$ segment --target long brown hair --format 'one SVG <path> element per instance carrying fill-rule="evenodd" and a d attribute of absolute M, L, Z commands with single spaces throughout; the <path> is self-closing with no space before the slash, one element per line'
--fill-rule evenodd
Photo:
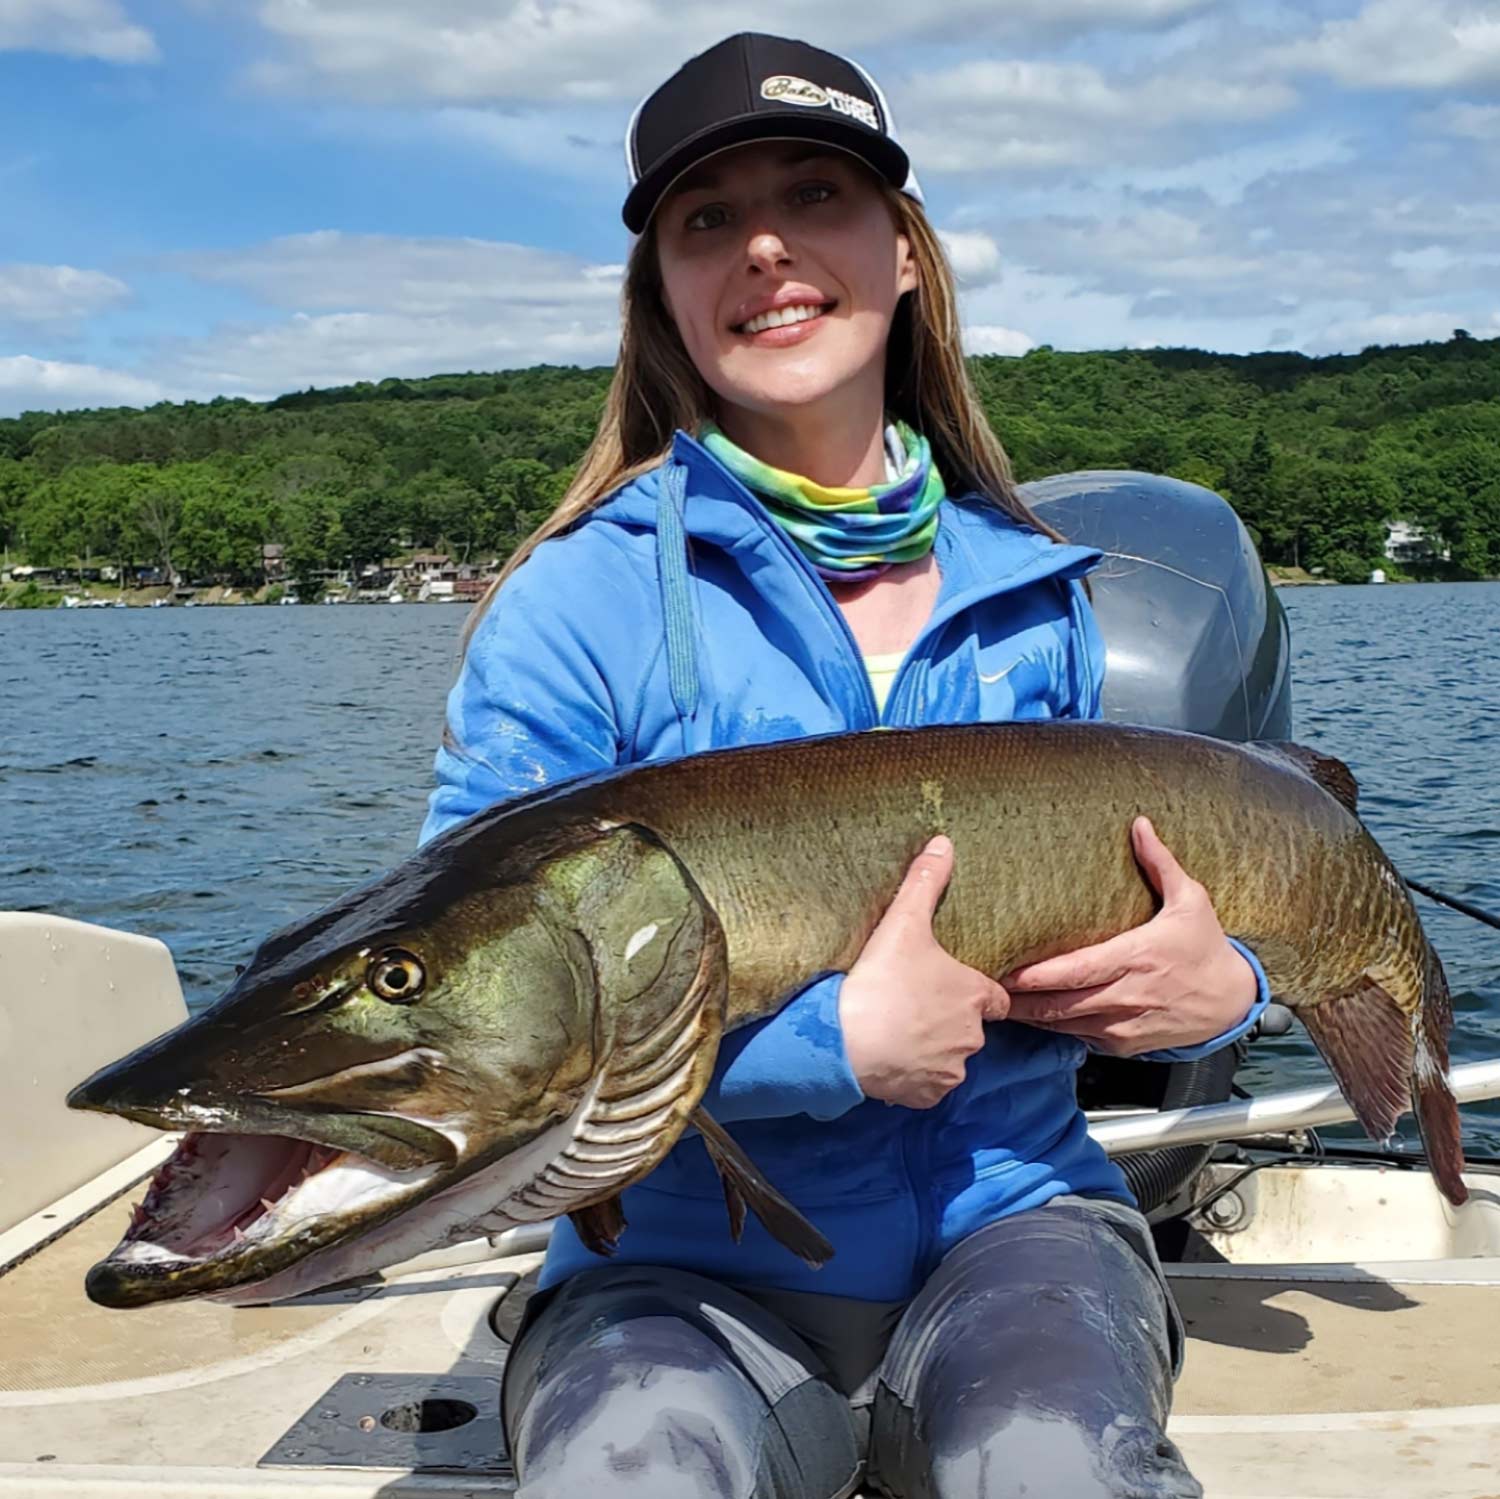
<path fill-rule="evenodd" d="M 550 516 L 521 544 L 470 615 L 463 636 L 465 644 L 498 591 L 541 542 L 568 529 L 627 482 L 665 461 L 676 428 L 692 432 L 714 413 L 713 394 L 693 364 L 666 309 L 652 223 L 634 245 L 628 261 L 621 296 L 622 334 L 619 354 L 600 424 L 564 497 Z M 899 302 L 889 335 L 886 364 L 886 408 L 926 437 L 949 494 L 978 493 L 1013 518 L 1059 541 L 1061 536 L 1033 513 L 1016 491 L 1008 456 L 987 422 L 969 378 L 963 353 L 954 276 L 941 243 L 921 206 L 881 180 L 880 187 L 899 233 L 907 236 L 917 271 L 917 286 Z"/>

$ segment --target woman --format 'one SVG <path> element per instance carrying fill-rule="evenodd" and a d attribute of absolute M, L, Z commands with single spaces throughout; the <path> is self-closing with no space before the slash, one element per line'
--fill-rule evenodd
<path fill-rule="evenodd" d="M 524 1495 L 831 1497 L 865 1484 L 901 1496 L 1199 1494 L 1163 1429 L 1181 1337 L 1146 1227 L 1120 1174 L 1087 1137 L 1073 1076 L 1088 1048 L 1194 1058 L 1243 1034 L 1266 1002 L 1264 979 L 1143 819 L 1133 831 L 1140 862 L 1163 896 L 1160 914 L 1133 933 L 997 980 L 961 966 L 933 941 L 930 922 L 955 857 L 940 837 L 923 851 L 849 974 L 824 975 L 772 1017 L 727 1036 L 705 1104 L 836 1247 L 828 1267 L 815 1274 L 751 1223 L 737 1246 L 701 1141 L 690 1138 L 623 1200 L 629 1225 L 613 1260 L 598 1259 L 562 1221 L 506 1376 L 505 1417 Z M 1104 655 L 1080 580 L 1100 554 L 1065 544 L 1025 509 L 965 379 L 951 278 L 878 88 L 855 64 L 792 40 L 742 34 L 693 59 L 643 103 L 630 124 L 626 224 L 637 236 L 626 275 L 621 356 L 599 433 L 557 514 L 520 551 L 471 629 L 424 837 L 498 801 L 602 766 L 829 731 L 960 721 L 1097 715 Z"/>

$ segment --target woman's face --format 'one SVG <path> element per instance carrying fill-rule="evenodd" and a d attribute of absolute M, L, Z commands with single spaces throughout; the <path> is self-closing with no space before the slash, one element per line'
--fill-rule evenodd
<path fill-rule="evenodd" d="M 898 300 L 917 283 L 908 238 L 898 233 L 873 172 L 852 155 L 806 142 L 760 142 L 717 154 L 683 176 L 656 208 L 656 242 L 666 307 L 700 376 L 725 404 L 769 414 L 816 403 L 834 394 L 869 398 L 878 416 L 883 401 L 886 342 Z M 765 313 L 774 311 L 779 327 L 767 323 Z"/>

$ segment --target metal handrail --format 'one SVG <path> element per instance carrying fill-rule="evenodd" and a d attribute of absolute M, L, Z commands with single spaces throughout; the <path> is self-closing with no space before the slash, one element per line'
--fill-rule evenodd
<path fill-rule="evenodd" d="M 1166 1111 L 1133 1112 L 1122 1116 L 1090 1120 L 1089 1132 L 1109 1154 L 1218 1141 L 1349 1122 L 1356 1116 L 1334 1083 L 1272 1093 L 1258 1098 Z M 1457 1102 L 1464 1103 L 1500 1097 L 1500 1059 L 1463 1064 L 1450 1070 L 1449 1082 Z"/>

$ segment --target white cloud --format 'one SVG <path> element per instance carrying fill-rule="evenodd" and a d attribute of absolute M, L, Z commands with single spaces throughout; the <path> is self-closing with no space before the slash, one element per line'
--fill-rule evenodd
<path fill-rule="evenodd" d="M 989 234 L 979 230 L 939 230 L 939 238 L 960 286 L 975 288 L 995 283 L 1002 278 L 1002 264 L 998 246 Z"/>
<path fill-rule="evenodd" d="M 45 410 L 117 405 L 145 405 L 172 398 L 172 393 L 154 379 L 88 364 L 43 360 L 26 355 L 0 356 L 0 414 L 31 410 Z"/>
<path fill-rule="evenodd" d="M 975 355 L 992 355 L 1021 356 L 1036 346 L 1036 341 L 1023 332 L 997 325 L 987 324 L 968 324 L 961 330 L 965 352 Z"/>
<path fill-rule="evenodd" d="M 1418 121 L 1427 128 L 1438 133 L 1459 138 L 1479 141 L 1500 142 L 1500 105 L 1485 105 L 1463 102 L 1449 102 L 1420 116 Z"/>
<path fill-rule="evenodd" d="M 1137 193 L 1178 190 L 1196 190 L 1227 206 L 1241 200 L 1247 188 L 1267 177 L 1306 171 L 1323 166 L 1351 164 L 1359 159 L 1359 145 L 1351 136 L 1333 132 L 1321 121 L 1318 128 L 1289 136 L 1258 131 L 1245 143 L 1163 167 L 1147 167 L 1135 162 L 1115 169 L 1103 167 L 1090 171 L 1089 180 L 1096 187 Z"/>
<path fill-rule="evenodd" d="M 1226 293 L 1242 295 L 1244 287 L 1259 287 L 1274 279 L 1269 252 L 1241 237 L 1237 225 L 1224 225 L 1213 206 L 1199 195 L 1176 194 L 1131 201 L 1124 212 L 1108 216 L 1047 216 L 1011 225 L 1011 254 L 1035 270 L 1074 277 L 1081 287 L 1140 298 L 1157 299 L 1159 311 L 1166 297 L 1178 302 Z"/>
<path fill-rule="evenodd" d="M 541 363 L 609 363 L 618 342 L 618 296 L 623 267 L 517 244 L 477 240 L 343 234 L 325 231 L 282 238 L 244 249 L 179 255 L 172 264 L 205 281 L 246 290 L 272 306 L 294 312 L 290 319 L 266 325 L 234 324 L 201 336 L 166 340 L 158 348 L 158 364 L 176 384 L 197 392 L 268 396 L 299 387 L 480 368 L 516 368 Z"/>
<path fill-rule="evenodd" d="M 1315 36 L 1270 51 L 1266 60 L 1296 69 L 1322 72 L 1353 88 L 1436 89 L 1500 82 L 1500 10 L 1493 0 L 1371 0 L 1352 18 L 1327 20 Z"/>
<path fill-rule="evenodd" d="M 571 178 L 588 176 L 607 181 L 612 190 L 625 179 L 622 139 L 625 120 L 619 107 L 577 107 L 569 109 L 564 120 L 557 111 L 536 107 L 502 109 L 449 105 L 430 111 L 417 128 L 435 128 L 443 135 L 491 154 L 532 167 L 559 171 Z"/>
<path fill-rule="evenodd" d="M 1478 319 L 1449 311 L 1387 313 L 1330 323 L 1306 341 L 1304 346 L 1311 354 L 1354 351 L 1376 344 L 1386 345 L 1448 340 L 1455 329 L 1462 327 L 1477 337 L 1494 337 L 1500 334 L 1500 310 Z"/>
<path fill-rule="evenodd" d="M 138 63 L 156 61 L 160 53 L 150 32 L 130 20 L 117 0 L 0 0 L 0 50 L 34 50 L 122 63 Z"/>
<path fill-rule="evenodd" d="M 233 324 L 202 337 L 171 340 L 161 346 L 160 366 L 180 385 L 206 396 L 220 393 L 264 399 L 291 389 L 477 369 L 522 368 L 541 363 L 594 365 L 612 362 L 617 347 L 617 329 L 601 318 L 520 318 L 496 315 L 487 321 L 461 316 L 418 316 L 384 313 L 348 312 L 315 315 L 297 314 L 284 322 L 264 327 Z"/>
<path fill-rule="evenodd" d="M 966 228 L 983 228 L 1004 248 L 1008 289 L 1026 286 L 1025 276 L 1063 278 L 1073 290 L 1119 300 L 1101 314 L 1091 344 L 1117 344 L 1149 335 L 1161 342 L 1204 342 L 1232 326 L 1244 328 L 1249 348 L 1275 328 L 1279 343 L 1358 339 L 1360 320 L 1441 307 L 1482 323 L 1500 283 L 1500 206 L 1493 189 L 1493 167 L 1472 144 L 1419 138 L 1372 151 L 1368 138 L 1349 132 L 1347 154 L 1331 160 L 1313 151 L 1283 167 L 1268 162 L 1260 175 L 1225 194 L 1202 187 L 1144 192 L 1116 171 L 1036 189 L 982 197 L 977 189 L 960 217 Z M 1047 301 L 1048 317 L 1006 304 L 966 309 L 973 320 L 1024 326 L 1051 343 L 1076 321 L 1055 297 Z M 1190 173 L 1160 172 L 1142 180 L 1190 180 Z"/>
<path fill-rule="evenodd" d="M 1053 170 L 1092 163 L 1109 165 L 1124 159 L 1136 165 L 1146 154 L 1176 160 L 1200 153 L 1203 144 L 1187 127 L 1260 120 L 1294 105 L 1297 95 L 1284 83 L 1266 79 L 1236 80 L 1232 75 L 1212 77 L 1198 70 L 1117 80 L 1084 63 L 1010 60 L 973 62 L 912 78 L 899 90 L 896 111 L 922 172 L 993 172 L 1004 169 Z"/>
<path fill-rule="evenodd" d="M 524 306 L 536 313 L 579 311 L 586 307 L 610 315 L 617 308 L 621 267 L 591 264 L 573 256 L 514 243 L 466 238 L 416 237 L 350 234 L 330 230 L 279 238 L 239 250 L 186 253 L 172 258 L 174 265 L 203 280 L 245 289 L 271 305 L 291 309 L 380 311 L 412 316 L 511 311 Z"/>
<path fill-rule="evenodd" d="M 684 61 L 742 27 L 791 36 L 862 58 L 870 48 L 926 40 L 1033 39 L 1075 34 L 1086 28 L 1154 28 L 1206 10 L 1214 0 L 936 0 L 925 7 L 879 0 L 831 0 L 812 11 L 800 0 L 767 0 L 743 13 L 650 0 L 431 0 L 417 7 L 404 0 L 261 0 L 257 14 L 280 54 L 255 65 L 251 75 L 266 87 L 306 88 L 360 98 L 563 103 L 632 99 L 660 82 Z"/>
<path fill-rule="evenodd" d="M 127 300 L 130 294 L 128 286 L 105 273 L 59 265 L 10 264 L 0 264 L 0 325 L 61 326 L 77 323 L 93 314 Z"/>

